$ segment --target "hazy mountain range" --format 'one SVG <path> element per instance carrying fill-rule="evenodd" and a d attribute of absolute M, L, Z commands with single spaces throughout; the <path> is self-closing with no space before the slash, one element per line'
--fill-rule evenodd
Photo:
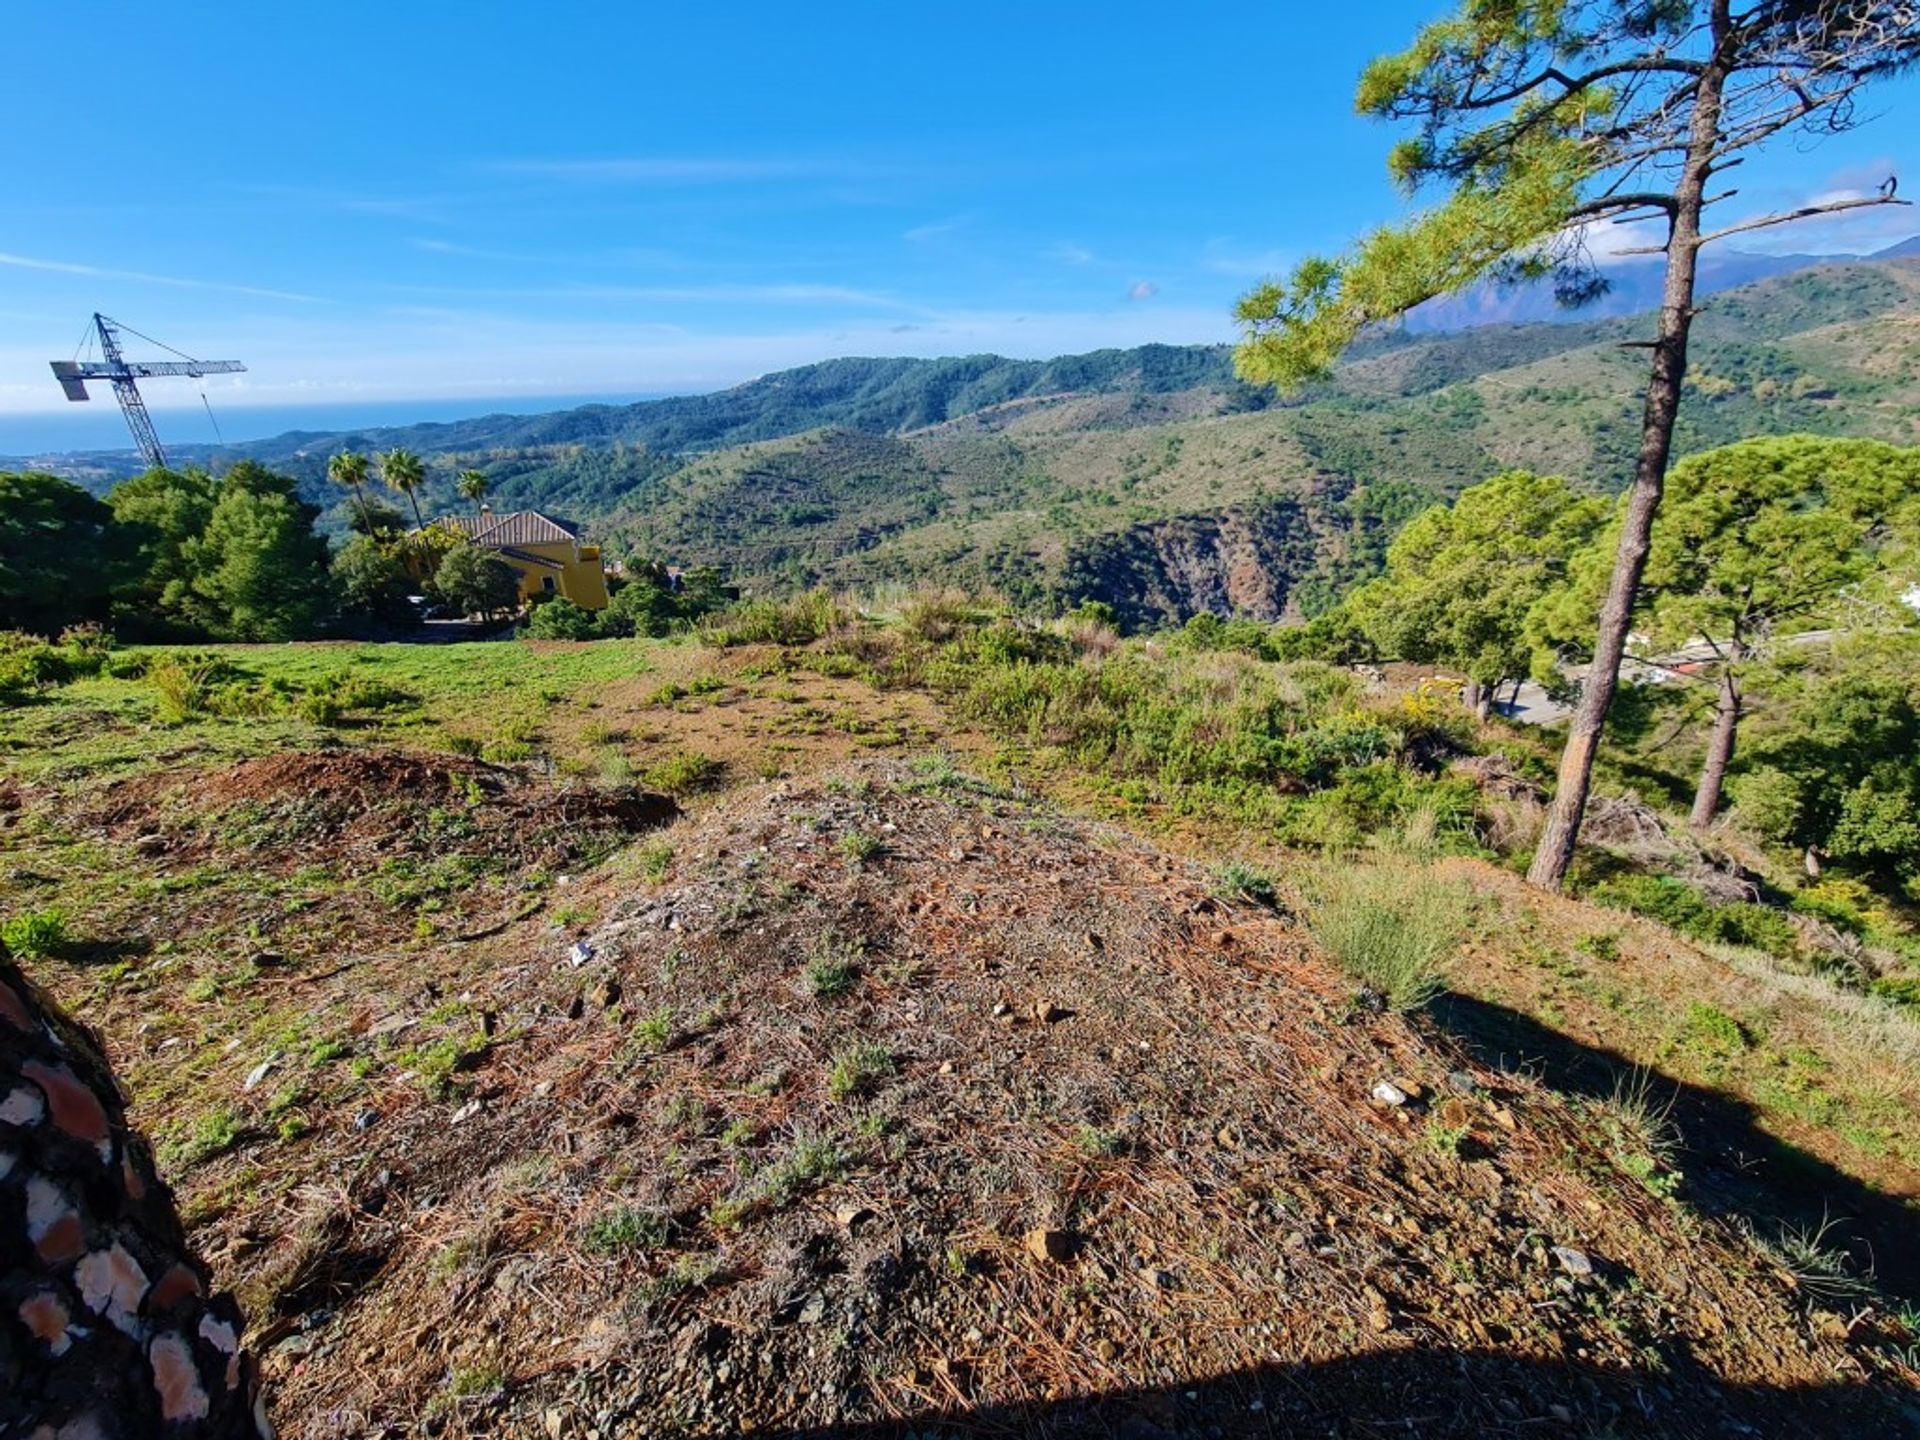
<path fill-rule="evenodd" d="M 1314 610 L 1375 563 L 1390 531 L 1418 508 L 1506 467 L 1559 472 L 1604 491 L 1624 481 L 1636 442 L 1646 352 L 1621 345 L 1650 331 L 1646 315 L 1599 316 L 1563 323 L 1493 323 L 1439 332 L 1407 327 L 1360 344 L 1330 381 L 1286 400 L 1234 380 L 1228 347 L 1155 345 L 1037 362 L 982 356 L 937 360 L 847 358 L 780 372 L 716 394 L 357 432 L 293 433 L 212 453 L 181 449 L 190 463 L 253 456 L 295 474 L 341 525 L 341 496 L 325 481 L 325 458 L 339 450 L 415 449 L 432 458 L 429 509 L 453 510 L 452 474 L 474 466 L 490 475 L 496 507 L 537 506 L 586 523 L 615 552 L 722 565 L 750 588 L 946 581 L 999 589 L 1030 604 L 1104 598 L 1133 620 L 1171 619 L 1202 609 L 1270 616 Z M 1811 431 L 1920 442 L 1920 242 L 1859 261 L 1812 264 L 1720 291 L 1702 308 L 1678 442 L 1681 453 L 1756 434 Z M 61 456 L 52 466 L 102 489 L 133 468 L 131 456 Z M 1774 265 L 1791 257 L 1727 257 Z"/>

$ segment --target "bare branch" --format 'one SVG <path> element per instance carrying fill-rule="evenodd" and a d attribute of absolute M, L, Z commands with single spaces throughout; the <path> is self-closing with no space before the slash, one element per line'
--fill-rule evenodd
<path fill-rule="evenodd" d="M 1721 229 L 1699 237 L 1694 243 L 1696 248 L 1734 234 L 1770 227 L 1809 217 L 1883 205 L 1912 205 L 1911 201 L 1885 196 L 1846 200 L 1807 206 L 1788 212 L 1781 212 Z"/>
<path fill-rule="evenodd" d="M 1653 192 L 1645 193 L 1603 196 L 1574 207 L 1568 214 L 1568 220 L 1574 220 L 1613 215 L 1617 222 L 1621 217 L 1613 213 L 1643 209 L 1658 210 L 1671 216 L 1677 208 L 1677 202 L 1672 195 Z"/>

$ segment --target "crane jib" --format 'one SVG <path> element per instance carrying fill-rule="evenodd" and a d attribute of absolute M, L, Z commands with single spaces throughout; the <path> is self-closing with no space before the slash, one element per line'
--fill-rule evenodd
<path fill-rule="evenodd" d="M 103 360 L 99 362 L 53 361 L 50 366 L 68 401 L 87 401 L 90 397 L 85 384 L 90 380 L 108 381 L 114 390 L 136 444 L 150 467 L 162 469 L 167 461 L 135 381 L 139 378 L 190 377 L 243 372 L 246 367 L 238 361 L 203 361 L 184 355 L 178 360 L 128 363 L 119 349 L 119 332 L 127 328 L 96 312 L 92 320 Z M 132 330 L 134 334 L 165 350 L 172 348 Z"/>

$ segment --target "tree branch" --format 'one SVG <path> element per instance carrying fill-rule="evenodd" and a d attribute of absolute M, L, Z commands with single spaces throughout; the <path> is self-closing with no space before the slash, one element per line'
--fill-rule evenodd
<path fill-rule="evenodd" d="M 1638 209 L 1655 209 L 1671 215 L 1677 210 L 1678 201 L 1670 194 L 1651 192 L 1634 194 L 1605 195 L 1574 207 L 1566 216 L 1570 220 L 1605 216 L 1614 211 L 1628 211 Z"/>
<path fill-rule="evenodd" d="M 1692 243 L 1697 248 L 1731 235 L 1770 227 L 1809 217 L 1883 205 L 1911 205 L 1911 201 L 1882 196 L 1847 200 L 1802 207 L 1792 211 L 1778 213 L 1727 227 L 1700 237 Z"/>

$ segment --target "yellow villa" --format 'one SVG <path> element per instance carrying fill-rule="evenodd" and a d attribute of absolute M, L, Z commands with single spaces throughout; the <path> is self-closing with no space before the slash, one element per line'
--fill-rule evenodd
<path fill-rule="evenodd" d="M 608 593 L 599 546 L 581 543 L 577 530 L 540 512 L 530 510 L 499 514 L 483 509 L 479 515 L 446 517 L 466 533 L 473 545 L 495 552 L 521 575 L 521 596 L 527 601 L 544 594 L 561 596 L 588 610 L 600 610 L 608 604 Z"/>

